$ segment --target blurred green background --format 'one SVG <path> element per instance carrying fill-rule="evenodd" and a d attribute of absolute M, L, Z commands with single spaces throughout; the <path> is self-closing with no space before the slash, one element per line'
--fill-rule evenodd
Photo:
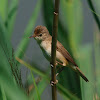
<path fill-rule="evenodd" d="M 54 8 L 53 0 L 1 0 L 0 3 L 0 56 L 1 54 L 0 61 L 0 100 L 51 100 L 52 96 L 51 96 L 50 75 L 50 65 L 48 61 L 44 57 L 36 41 L 33 39 L 30 40 L 28 37 L 33 34 L 34 28 L 38 25 L 42 25 L 46 26 L 51 34 L 52 32 L 53 14 Z M 66 67 L 60 74 L 57 78 L 60 81 L 57 85 L 58 100 L 100 100 L 100 89 L 99 91 L 100 83 L 100 66 L 99 68 L 100 62 L 100 1 L 95 0 L 89 1 L 91 0 L 80 1 L 82 0 L 61 0 L 60 5 L 58 31 L 58 39 L 70 53 L 73 57 L 76 62 L 79 66 L 81 70 L 86 76 L 89 80 L 88 84 L 82 79 L 73 71 Z"/>

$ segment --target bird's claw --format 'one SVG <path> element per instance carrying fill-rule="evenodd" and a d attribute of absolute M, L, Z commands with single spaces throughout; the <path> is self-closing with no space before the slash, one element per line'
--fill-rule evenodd
<path fill-rule="evenodd" d="M 54 67 L 51 62 L 50 64 L 52 68 Z"/>
<path fill-rule="evenodd" d="M 50 83 L 51 86 L 53 86 L 58 83 L 58 80 L 55 81 L 57 82 L 55 82 L 51 80 Z"/>

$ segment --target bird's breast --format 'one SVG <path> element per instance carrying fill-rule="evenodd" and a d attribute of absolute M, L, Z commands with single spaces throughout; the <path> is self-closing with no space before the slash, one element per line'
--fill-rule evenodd
<path fill-rule="evenodd" d="M 51 53 L 51 42 L 47 41 L 42 41 L 40 45 L 41 48 L 45 57 L 50 61 Z"/>

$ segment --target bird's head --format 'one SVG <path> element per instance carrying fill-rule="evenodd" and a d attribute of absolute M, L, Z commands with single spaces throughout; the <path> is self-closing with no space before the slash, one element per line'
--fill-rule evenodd
<path fill-rule="evenodd" d="M 42 41 L 49 37 L 50 35 L 46 27 L 44 26 L 37 26 L 34 31 L 34 34 L 33 35 L 28 38 L 30 38 L 34 37 L 37 41 Z"/>

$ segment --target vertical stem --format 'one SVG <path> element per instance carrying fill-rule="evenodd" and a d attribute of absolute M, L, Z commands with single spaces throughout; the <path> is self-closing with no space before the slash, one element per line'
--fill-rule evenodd
<path fill-rule="evenodd" d="M 59 0 L 55 0 L 55 9 L 54 13 L 53 26 L 52 39 L 52 45 L 51 58 L 51 65 L 52 63 L 53 67 L 51 67 L 51 73 L 52 81 L 55 82 L 56 82 L 56 47 L 57 39 L 58 25 L 58 20 L 59 6 Z M 57 100 L 57 94 L 56 89 L 56 85 L 55 83 L 52 87 L 52 100 Z"/>

